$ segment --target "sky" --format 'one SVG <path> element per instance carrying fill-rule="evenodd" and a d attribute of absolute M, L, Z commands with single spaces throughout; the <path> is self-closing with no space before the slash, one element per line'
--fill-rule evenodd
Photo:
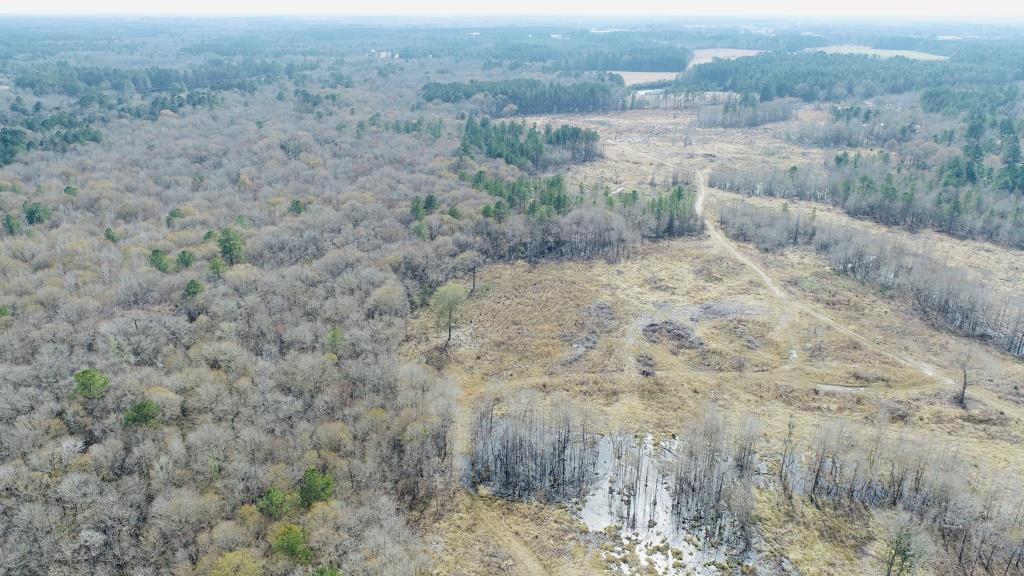
<path fill-rule="evenodd" d="M 828 0 L 514 0 L 503 2 L 487 0 L 173 0 L 0 0 L 0 14 L 35 14 L 58 15 L 101 14 L 190 15 L 330 15 L 345 16 L 399 15 L 418 16 L 500 15 L 627 15 L 779 17 L 884 17 L 915 18 L 931 20 L 1016 21 L 1024 20 L 1024 0 L 855 0 L 843 2 Z"/>

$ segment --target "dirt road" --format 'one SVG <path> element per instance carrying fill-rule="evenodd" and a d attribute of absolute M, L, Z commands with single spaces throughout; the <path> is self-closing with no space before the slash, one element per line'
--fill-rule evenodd
<path fill-rule="evenodd" d="M 475 517 L 480 521 L 491 535 L 500 543 L 502 547 L 512 558 L 515 563 L 515 573 L 521 576 L 545 576 L 549 573 L 530 549 L 512 530 L 504 520 L 496 513 L 474 496 L 472 505 Z"/>
<path fill-rule="evenodd" d="M 737 246 L 722 231 L 717 222 L 704 213 L 705 200 L 708 194 L 707 177 L 707 168 L 696 173 L 697 198 L 695 202 L 695 208 L 698 214 L 702 216 L 712 244 L 723 250 L 733 258 L 754 272 L 760 280 L 782 304 L 786 312 L 804 312 L 829 327 L 856 341 L 878 354 L 894 360 L 944 384 L 951 386 L 957 385 L 953 380 L 937 371 L 935 367 L 874 342 L 851 328 L 837 321 L 816 309 L 811 304 L 802 301 L 786 290 L 760 266 L 741 252 Z M 643 152 L 620 142 L 614 144 L 628 149 L 634 153 L 666 166 L 679 169 L 687 168 Z"/>

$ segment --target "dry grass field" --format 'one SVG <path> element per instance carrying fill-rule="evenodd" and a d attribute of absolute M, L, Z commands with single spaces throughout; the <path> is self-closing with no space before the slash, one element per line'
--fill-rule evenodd
<path fill-rule="evenodd" d="M 709 63 L 716 58 L 727 59 L 732 59 L 749 56 L 753 56 L 763 52 L 759 50 L 728 48 L 708 48 L 704 49 L 698 49 L 694 50 L 694 56 L 687 67 L 691 68 L 701 64 Z"/>
<path fill-rule="evenodd" d="M 644 83 L 655 82 L 666 80 L 674 80 L 680 72 L 676 71 L 656 72 L 611 71 L 610 73 L 618 74 L 622 76 L 626 86 L 631 86 Z"/>
<path fill-rule="evenodd" d="M 623 428 L 665 438 L 711 404 L 730 418 L 750 412 L 762 420 L 764 445 L 776 446 L 791 418 L 805 439 L 829 420 L 842 419 L 858 426 L 884 425 L 911 444 L 950 447 L 1002 479 L 1020 479 L 1024 473 L 1024 397 L 1014 385 L 1024 379 L 1022 363 L 997 351 L 929 326 L 907 302 L 895 300 L 828 269 L 820 257 L 802 248 L 771 255 L 715 236 L 713 227 L 702 237 L 643 245 L 634 258 L 621 262 L 489 265 L 478 277 L 479 290 L 467 303 L 442 371 L 460 387 L 460 451 L 467 448 L 469 415 L 475 402 L 490 391 L 526 389 L 566 393 L 594 410 L 605 430 Z M 570 183 L 643 191 L 677 173 L 692 174 L 718 163 L 763 163 L 780 166 L 821 161 L 821 152 L 784 143 L 771 126 L 746 130 L 697 130 L 692 115 L 669 111 L 637 111 L 570 118 L 573 124 L 596 128 L 604 138 L 605 159 L 570 169 Z M 483 495 L 457 494 L 457 511 L 441 520 L 434 536 L 442 573 L 598 573 L 606 568 L 607 535 L 588 532 L 569 510 L 537 504 L 508 503 Z M 854 527 L 855 521 L 804 505 L 779 506 L 768 492 L 757 494 L 763 553 L 785 551 L 793 565 L 806 574 L 848 575 L 877 573 L 881 560 L 877 531 Z M 1008 290 L 1021 290 L 1021 253 L 981 243 L 956 240 L 933 233 L 910 234 L 885 230 L 818 205 L 822 217 L 901 237 Z M 640 335 L 644 325 L 670 319 L 687 323 L 704 345 L 695 349 L 650 342 Z M 979 359 L 967 411 L 953 405 L 955 356 L 966 348 Z M 428 318 L 420 318 L 405 352 L 408 356 L 429 355 L 442 339 Z M 613 314 L 590 347 L 579 347 L 595 303 L 605 303 Z M 708 189 L 705 212 L 713 223 L 718 207 L 736 196 Z M 640 362 L 653 366 L 653 375 L 641 375 Z M 537 118 L 537 122 L 570 120 L 566 118 Z"/>
<path fill-rule="evenodd" d="M 732 59 L 760 54 L 760 50 L 725 48 L 694 49 L 694 55 L 686 68 L 691 68 L 698 65 L 708 63 L 716 58 L 727 59 Z M 609 71 L 612 73 L 622 75 L 626 86 L 669 80 L 674 80 L 681 71 L 649 72 Z"/>
<path fill-rule="evenodd" d="M 833 54 L 863 54 L 885 58 L 890 58 L 900 56 L 910 59 L 923 60 L 945 60 L 949 57 L 913 50 L 900 50 L 878 49 L 866 46 L 852 45 L 835 45 L 817 48 L 819 47 L 805 49 L 805 51 L 812 52 L 823 52 Z"/>

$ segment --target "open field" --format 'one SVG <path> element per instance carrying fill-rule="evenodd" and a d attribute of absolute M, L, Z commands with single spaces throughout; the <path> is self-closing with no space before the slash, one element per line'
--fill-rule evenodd
<path fill-rule="evenodd" d="M 769 255 L 726 239 L 712 226 L 704 237 L 644 245 L 634 259 L 618 262 L 489 265 L 478 278 L 482 289 L 468 303 L 444 371 L 459 387 L 459 449 L 467 450 L 469 413 L 477 401 L 490 392 L 524 389 L 566 393 L 595 410 L 605 433 L 619 427 L 666 439 L 711 404 L 727 415 L 751 413 L 764 423 L 763 441 L 774 447 L 792 417 L 799 435 L 810 437 L 827 422 L 839 418 L 865 428 L 881 422 L 912 444 L 953 448 L 982 467 L 1016 479 L 1024 475 L 1024 398 L 1013 384 L 1024 378 L 1022 363 L 978 343 L 930 327 L 911 306 L 830 271 L 818 256 L 804 249 Z M 636 111 L 615 114 L 571 117 L 572 123 L 597 129 L 605 141 L 605 159 L 570 169 L 570 186 L 608 185 L 612 191 L 649 190 L 650 181 L 666 182 L 674 171 L 699 186 L 699 171 L 720 162 L 783 165 L 821 161 L 821 152 L 782 142 L 771 127 L 745 130 L 697 130 L 692 115 L 667 111 Z M 495 555 L 511 573 L 589 573 L 603 568 L 601 547 L 610 544 L 605 534 L 587 532 L 569 511 L 468 495 L 464 506 L 480 513 L 449 516 L 437 532 L 439 557 L 468 559 L 467 565 Z M 806 505 L 780 511 L 767 493 L 759 495 L 758 510 L 763 517 L 759 552 L 785 551 L 793 565 L 808 574 L 862 575 L 878 571 L 879 545 L 864 528 Z M 1020 289 L 1019 252 L 930 233 L 886 232 L 930 247 L 933 255 L 995 279 L 1002 290 Z M 700 350 L 681 349 L 650 342 L 640 335 L 644 326 L 669 319 L 686 321 L 704 344 Z M 968 411 L 954 406 L 955 355 L 966 348 L 981 360 Z M 608 304 L 614 319 L 581 354 L 578 345 L 594 303 Z M 427 319 L 420 319 L 406 353 L 418 356 L 437 346 L 438 337 Z M 706 189 L 706 213 L 713 223 L 719 206 L 740 197 Z M 822 217 L 883 232 L 881 228 L 819 205 Z M 481 519 L 495 516 L 508 523 L 493 531 Z M 640 358 L 654 366 L 653 375 L 643 376 L 638 369 Z M 516 542 L 499 543 L 512 532 Z M 487 573 L 463 568 L 460 574 Z M 537 122 L 571 120 L 552 117 Z"/>
<path fill-rule="evenodd" d="M 862 54 L 876 56 L 883 58 L 890 58 L 899 56 L 911 59 L 924 60 L 948 60 L 947 56 L 938 55 L 919 51 L 909 50 L 900 50 L 878 49 L 866 46 L 850 45 L 835 45 L 823 47 L 808 48 L 803 51 L 808 52 L 823 52 L 831 54 Z"/>
<path fill-rule="evenodd" d="M 708 63 L 716 58 L 731 59 L 757 55 L 763 51 L 758 50 L 727 48 L 706 48 L 693 50 L 693 57 L 687 67 L 688 69 L 698 65 Z M 680 71 L 648 72 L 609 71 L 622 76 L 627 86 L 675 79 Z"/>
<path fill-rule="evenodd" d="M 698 49 L 694 50 L 694 56 L 688 65 L 688 68 L 711 62 L 716 58 L 727 59 L 732 59 L 756 55 L 763 52 L 759 50 L 728 48 L 707 48 L 703 49 Z"/>
<path fill-rule="evenodd" d="M 669 71 L 663 72 L 642 72 L 620 71 L 610 71 L 610 73 L 622 75 L 626 86 L 631 86 L 639 84 L 662 81 L 670 81 L 675 79 L 680 72 Z"/>

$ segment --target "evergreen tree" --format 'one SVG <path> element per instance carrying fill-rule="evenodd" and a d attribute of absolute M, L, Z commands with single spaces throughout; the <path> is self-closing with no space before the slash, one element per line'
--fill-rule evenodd
<path fill-rule="evenodd" d="M 230 266 L 243 262 L 245 258 L 244 253 L 244 241 L 239 232 L 231 228 L 224 228 L 220 230 L 217 242 L 220 250 L 221 256 L 226 264 Z"/>

